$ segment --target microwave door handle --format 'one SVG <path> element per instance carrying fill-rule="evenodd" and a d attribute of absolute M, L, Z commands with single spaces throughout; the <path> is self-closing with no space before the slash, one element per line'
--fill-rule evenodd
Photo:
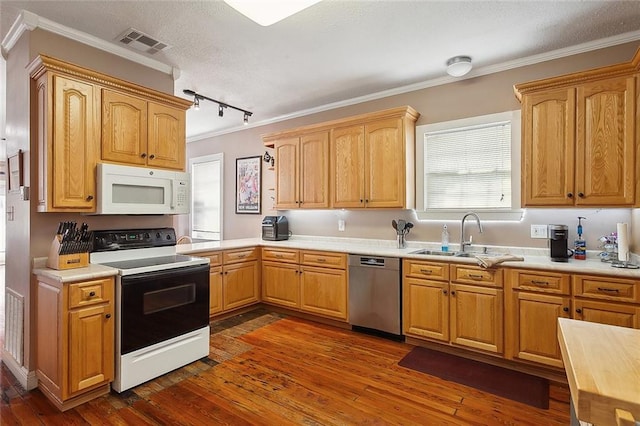
<path fill-rule="evenodd" d="M 173 179 L 171 181 L 172 185 L 171 186 L 171 196 L 170 209 L 173 210 L 176 208 L 177 200 L 177 180 Z"/>

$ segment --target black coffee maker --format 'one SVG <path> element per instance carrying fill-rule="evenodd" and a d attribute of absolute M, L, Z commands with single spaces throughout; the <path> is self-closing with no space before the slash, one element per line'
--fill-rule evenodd
<path fill-rule="evenodd" d="M 551 261 L 560 262 L 567 262 L 569 258 L 573 254 L 571 250 L 568 249 L 568 225 L 548 225 L 549 236 L 550 252 Z"/>

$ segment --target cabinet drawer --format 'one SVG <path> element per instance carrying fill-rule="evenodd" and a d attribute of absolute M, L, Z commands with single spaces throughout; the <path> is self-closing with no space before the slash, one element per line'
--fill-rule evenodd
<path fill-rule="evenodd" d="M 573 288 L 575 296 L 579 296 L 592 298 L 623 301 L 634 302 L 640 302 L 640 297 L 638 293 L 638 287 L 640 284 L 636 281 L 632 280 L 602 277 L 574 275 Z"/>
<path fill-rule="evenodd" d="M 557 273 L 537 271 L 517 270 L 512 270 L 510 275 L 513 288 L 522 290 L 542 292 L 546 293 L 569 294 L 570 290 L 570 275 Z"/>
<path fill-rule="evenodd" d="M 68 284 L 69 303 L 69 309 L 85 306 L 109 302 L 112 298 L 111 279 L 101 280 L 89 281 L 78 283 Z"/>
<path fill-rule="evenodd" d="M 222 251 L 217 252 L 197 253 L 191 254 L 194 256 L 206 258 L 209 258 L 210 262 L 209 265 L 212 267 L 216 266 L 220 266 L 222 263 Z"/>
<path fill-rule="evenodd" d="M 432 280 L 440 280 L 449 281 L 449 265 L 445 263 L 429 262 L 406 260 L 404 262 L 404 267 L 405 275 L 417 278 L 426 278 Z"/>
<path fill-rule="evenodd" d="M 262 249 L 262 260 L 274 261 L 288 263 L 299 263 L 299 251 L 294 249 L 283 249 L 266 247 Z"/>
<path fill-rule="evenodd" d="M 300 263 L 304 265 L 326 267 L 333 268 L 346 269 L 347 259 L 346 254 L 330 252 L 310 251 L 301 251 L 300 256 L 301 256 Z"/>
<path fill-rule="evenodd" d="M 503 287 L 503 269 L 484 269 L 479 267 L 463 265 L 452 265 L 451 270 L 452 275 L 451 280 L 456 282 L 473 284 L 477 284 L 498 287 Z"/>
<path fill-rule="evenodd" d="M 224 264 L 228 264 L 247 261 L 254 260 L 258 260 L 259 250 L 257 247 L 248 248 L 235 250 L 223 251 L 223 260 Z"/>

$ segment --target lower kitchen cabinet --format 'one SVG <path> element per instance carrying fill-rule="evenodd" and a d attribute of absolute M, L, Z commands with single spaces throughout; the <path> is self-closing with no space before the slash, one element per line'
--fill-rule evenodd
<path fill-rule="evenodd" d="M 573 275 L 573 293 L 574 297 L 573 316 L 577 319 L 611 325 L 634 328 L 640 328 L 640 284 L 638 280 L 600 276 L 582 275 Z"/>
<path fill-rule="evenodd" d="M 443 263 L 417 261 L 406 259 L 403 265 L 405 273 L 403 284 L 404 290 L 404 333 L 410 336 L 449 343 L 453 345 L 476 349 L 500 355 L 504 350 L 503 294 L 501 270 L 484 270 L 474 266 L 458 265 L 450 265 Z"/>
<path fill-rule="evenodd" d="M 262 253 L 262 301 L 267 303 L 343 321 L 348 319 L 347 305 L 348 289 L 348 282 L 346 270 L 346 255 L 341 253 L 325 252 L 306 250 L 296 250 L 266 247 Z"/>
<path fill-rule="evenodd" d="M 108 278 L 70 283 L 64 283 L 42 276 L 37 276 L 36 308 L 36 373 L 40 388 L 56 407 L 64 411 L 96 397 L 109 392 L 109 384 L 114 378 L 114 326 L 113 309 L 114 278 Z"/>
<path fill-rule="evenodd" d="M 222 266 L 210 266 L 210 292 L 209 315 L 214 315 L 223 311 L 223 275 Z"/>
<path fill-rule="evenodd" d="M 640 307 L 616 303 L 574 299 L 574 319 L 578 319 L 586 321 L 618 326 L 632 328 L 640 328 Z"/>
<path fill-rule="evenodd" d="M 260 301 L 260 273 L 258 261 L 252 261 L 223 266 L 223 310 L 225 311 L 249 305 Z"/>

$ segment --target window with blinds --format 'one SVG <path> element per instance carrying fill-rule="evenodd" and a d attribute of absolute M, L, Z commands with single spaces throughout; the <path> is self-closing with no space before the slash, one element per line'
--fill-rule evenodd
<path fill-rule="evenodd" d="M 191 237 L 195 239 L 221 240 L 222 218 L 222 195 L 223 157 L 221 153 L 207 156 L 194 158 L 190 160 L 192 195 L 191 218 Z"/>
<path fill-rule="evenodd" d="M 520 220 L 523 212 L 520 208 L 520 110 L 499 113 L 425 125 L 416 127 L 416 180 L 417 214 L 420 219 L 457 219 L 462 212 L 472 211 L 481 212 L 483 219 L 504 220 Z"/>
<path fill-rule="evenodd" d="M 500 122 L 447 130 L 424 133 L 424 167 L 425 209 L 490 209 L 511 208 L 511 121 Z"/>

